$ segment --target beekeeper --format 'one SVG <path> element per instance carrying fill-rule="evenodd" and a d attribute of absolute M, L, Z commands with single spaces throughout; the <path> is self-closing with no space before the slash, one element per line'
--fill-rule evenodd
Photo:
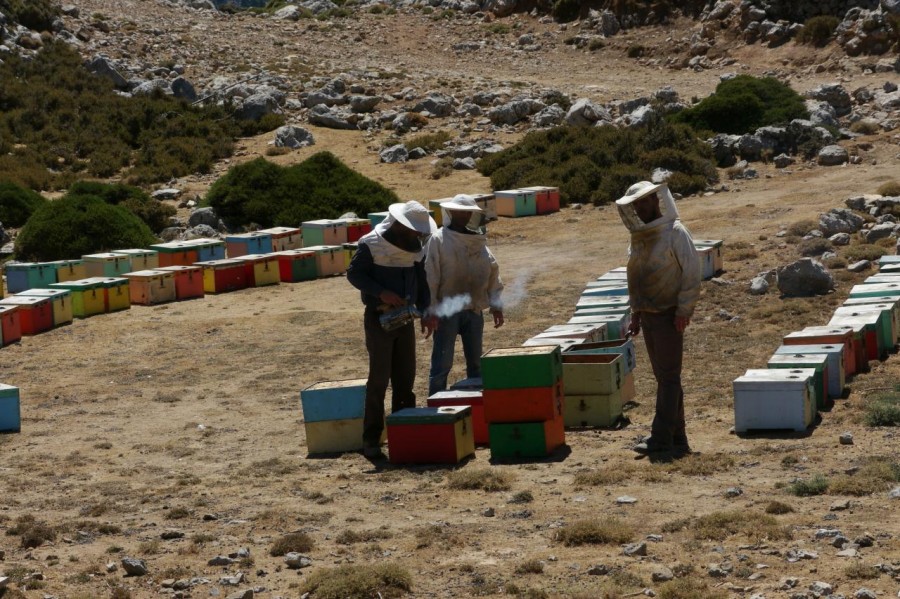
<path fill-rule="evenodd" d="M 684 396 L 681 380 L 684 333 L 690 323 L 699 294 L 701 275 L 700 261 L 689 232 L 679 219 L 673 196 L 666 185 L 642 181 L 631 186 L 616 203 L 621 218 L 631 233 L 630 255 L 627 266 L 627 277 L 632 319 L 628 332 L 637 336 L 642 330 L 657 387 L 655 413 L 650 437 L 635 446 L 635 451 L 642 454 L 665 452 L 678 456 L 690 453 L 684 414 Z"/>
<path fill-rule="evenodd" d="M 428 244 L 425 268 L 432 299 L 431 312 L 440 318 L 434 337 L 429 384 L 429 395 L 446 389 L 448 376 L 453 364 L 456 338 L 461 337 L 468 379 L 481 377 L 480 359 L 482 351 L 485 309 L 490 311 L 495 329 L 504 324 L 501 294 L 503 287 L 497 262 L 486 244 L 485 215 L 472 196 L 461 194 L 441 204 L 443 226 L 432 236 Z"/>
<path fill-rule="evenodd" d="M 392 388 L 392 412 L 415 406 L 416 399 L 413 389 L 416 370 L 415 332 L 412 320 L 390 331 L 381 325 L 380 316 L 399 309 L 413 307 L 425 316 L 421 320 L 421 330 L 427 339 L 434 330 L 438 320 L 427 313 L 431 298 L 424 271 L 425 248 L 429 237 L 437 228 L 427 210 L 417 201 L 389 205 L 389 215 L 369 233 L 359 239 L 358 248 L 348 268 L 347 280 L 360 291 L 364 307 L 364 330 L 369 363 L 363 430 L 364 456 L 371 458 L 384 458 L 380 447 L 384 424 L 384 402 L 388 383 Z"/>

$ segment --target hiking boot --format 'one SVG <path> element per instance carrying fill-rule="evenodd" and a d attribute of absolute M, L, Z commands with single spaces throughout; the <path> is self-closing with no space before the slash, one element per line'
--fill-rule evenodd
<path fill-rule="evenodd" d="M 374 445 L 368 445 L 363 448 L 363 455 L 368 459 L 377 460 L 381 460 L 386 459 L 386 457 L 382 450 L 380 446 Z"/>
<path fill-rule="evenodd" d="M 639 454 L 644 455 L 663 453 L 671 453 L 674 447 L 670 444 L 666 444 L 655 441 L 652 437 L 647 440 L 640 442 L 633 447 L 633 451 Z"/>

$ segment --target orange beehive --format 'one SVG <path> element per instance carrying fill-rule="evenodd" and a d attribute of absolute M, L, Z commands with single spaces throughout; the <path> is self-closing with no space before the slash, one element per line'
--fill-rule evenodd
<path fill-rule="evenodd" d="M 173 272 L 175 277 L 176 300 L 183 300 L 204 297 L 203 276 L 202 269 L 198 266 L 174 265 L 172 266 L 160 267 L 158 270 Z"/>
<path fill-rule="evenodd" d="M 190 266 L 199 260 L 198 247 L 190 242 L 184 242 L 176 241 L 151 245 L 150 248 L 158 252 L 158 267 L 181 266 Z"/>
<path fill-rule="evenodd" d="M 0 347 L 14 343 L 20 340 L 22 336 L 20 315 L 18 306 L 14 305 L 0 305 Z"/>
<path fill-rule="evenodd" d="M 484 419 L 488 424 L 506 422 L 527 422 L 548 420 L 554 418 L 555 414 L 562 411 L 563 393 L 563 382 L 561 378 L 553 386 L 543 387 L 494 389 L 486 389 L 482 390 L 484 410 Z"/>
<path fill-rule="evenodd" d="M 272 252 L 279 252 L 298 249 L 302 247 L 302 233 L 300 228 L 286 227 L 274 227 L 260 230 L 258 233 L 269 234 L 271 237 Z"/>
<path fill-rule="evenodd" d="M 51 300 L 45 297 L 25 296 L 17 295 L 0 300 L 0 305 L 19 307 L 19 315 L 22 335 L 36 335 L 53 328 L 53 313 Z"/>
<path fill-rule="evenodd" d="M 844 363 L 845 375 L 849 376 L 866 370 L 868 365 L 867 354 L 864 346 L 854 334 L 853 330 L 848 327 L 812 326 L 799 331 L 792 332 L 783 338 L 783 345 L 843 344 L 844 350 Z"/>

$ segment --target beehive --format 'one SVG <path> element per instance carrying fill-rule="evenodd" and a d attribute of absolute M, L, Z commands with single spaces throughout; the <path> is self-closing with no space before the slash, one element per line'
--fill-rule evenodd
<path fill-rule="evenodd" d="M 128 279 L 123 277 L 89 277 L 86 281 L 95 281 L 99 283 L 103 290 L 104 298 L 104 306 L 105 312 L 114 312 L 130 308 L 130 291 Z"/>
<path fill-rule="evenodd" d="M 863 284 L 891 284 L 900 283 L 900 273 L 892 274 L 883 272 L 878 274 L 867 277 L 863 282 Z"/>
<path fill-rule="evenodd" d="M 44 288 L 56 282 L 56 274 L 57 270 L 56 266 L 51 263 L 40 263 L 23 262 L 19 263 L 5 264 L 4 269 L 7 281 L 6 282 L 7 291 L 12 294 L 19 293 L 32 288 Z"/>
<path fill-rule="evenodd" d="M 844 349 L 844 368 L 846 376 L 851 376 L 866 369 L 868 364 L 864 346 L 859 343 L 852 329 L 844 327 L 826 327 L 817 326 L 813 327 L 807 327 L 800 331 L 792 332 L 783 338 L 783 345 L 841 344 Z"/>
<path fill-rule="evenodd" d="M 71 293 L 71 301 L 73 316 L 79 318 L 85 318 L 106 312 L 105 296 L 103 286 L 99 281 L 90 279 L 82 279 L 75 281 L 67 281 L 50 285 L 51 289 L 68 289 Z"/>
<path fill-rule="evenodd" d="M 565 353 L 580 354 L 622 354 L 624 359 L 625 373 L 629 373 L 636 368 L 636 358 L 633 341 L 630 337 L 626 339 L 620 338 L 599 342 L 582 344 L 577 347 L 567 349 Z"/>
<path fill-rule="evenodd" d="M 814 369 L 813 385 L 815 394 L 815 402 L 818 409 L 823 410 L 831 407 L 833 402 L 827 392 L 829 379 L 827 366 L 828 360 L 827 355 L 823 354 L 776 354 L 770 357 L 767 365 L 768 369 Z"/>
<path fill-rule="evenodd" d="M 494 389 L 486 388 L 482 391 L 484 408 L 484 418 L 487 423 L 520 422 L 540 421 L 553 419 L 557 413 L 562 413 L 563 393 L 563 382 L 561 378 L 552 385 L 526 388 L 510 388 Z"/>
<path fill-rule="evenodd" d="M 619 283 L 623 281 L 627 281 L 627 271 L 609 271 L 596 279 L 597 282 L 611 281 Z"/>
<path fill-rule="evenodd" d="M 131 270 L 131 261 L 129 257 L 125 255 L 108 252 L 109 253 L 90 254 L 82 256 L 87 272 L 88 278 L 95 277 L 116 277 Z"/>
<path fill-rule="evenodd" d="M 695 247 L 700 262 L 701 272 L 701 279 L 706 280 L 713 278 L 717 272 L 715 266 L 715 256 L 716 248 L 708 246 L 706 247 Z"/>
<path fill-rule="evenodd" d="M 593 306 L 584 308 L 576 313 L 577 317 L 603 315 L 623 315 L 630 316 L 631 312 L 630 306 L 626 305 L 620 306 Z"/>
<path fill-rule="evenodd" d="M 861 312 L 854 316 L 840 315 L 834 315 L 827 324 L 831 326 L 846 326 L 854 328 L 862 328 L 865 342 L 867 360 L 876 360 L 885 355 L 888 347 L 883 326 L 880 324 L 882 317 L 880 313 Z"/>
<path fill-rule="evenodd" d="M 55 268 L 56 274 L 54 282 L 65 282 L 81 280 L 87 277 L 87 270 L 82 260 L 63 260 L 47 263 Z"/>
<path fill-rule="evenodd" d="M 537 214 L 536 203 L 536 197 L 534 192 L 517 189 L 511 190 L 494 191 L 498 216 L 515 217 L 531 216 Z"/>
<path fill-rule="evenodd" d="M 12 305 L 4 305 L 0 304 L 0 347 L 6 346 L 19 341 L 22 336 L 20 315 L 18 306 Z"/>
<path fill-rule="evenodd" d="M 850 289 L 849 298 L 864 297 L 893 296 L 900 296 L 900 283 L 883 283 L 879 284 L 867 284 L 855 285 Z"/>
<path fill-rule="evenodd" d="M 558 345 L 523 348 L 499 348 L 490 350 L 482 356 L 481 363 L 484 389 L 504 389 L 554 386 L 562 377 L 562 364 L 561 355 Z"/>
<path fill-rule="evenodd" d="M 367 216 L 373 228 L 379 224 L 383 221 L 389 216 L 389 212 L 385 211 L 383 212 L 377 212 L 369 213 Z"/>
<path fill-rule="evenodd" d="M 342 249 L 344 253 L 345 258 L 345 262 L 346 268 L 349 268 L 350 263 L 353 257 L 358 250 L 358 243 L 354 242 L 350 242 L 342 244 Z"/>
<path fill-rule="evenodd" d="M 175 283 L 175 273 L 170 271 L 154 270 L 141 270 L 128 273 L 124 276 L 129 280 L 130 301 L 134 304 L 152 305 L 176 301 L 177 297 Z"/>
<path fill-rule="evenodd" d="M 304 247 L 321 246 L 339 246 L 344 243 L 348 243 L 348 237 L 347 224 L 345 221 L 328 219 L 318 219 L 320 220 L 307 221 L 302 223 L 302 235 Z"/>
<path fill-rule="evenodd" d="M 195 262 L 199 262 L 226 259 L 226 245 L 224 241 L 218 239 L 204 238 L 200 238 L 184 242 L 187 246 L 196 250 L 197 254 Z"/>
<path fill-rule="evenodd" d="M 444 225 L 443 220 L 443 212 L 441 208 L 441 204 L 452 201 L 452 197 L 428 200 L 427 206 L 433 213 L 433 218 L 435 222 L 436 226 L 440 227 Z"/>
<path fill-rule="evenodd" d="M 712 256 L 713 262 L 713 274 L 719 273 L 724 269 L 723 246 L 723 240 L 694 239 L 694 247 L 699 250 L 703 248 L 709 247 L 713 248 Z"/>
<path fill-rule="evenodd" d="M 614 296 L 627 297 L 629 294 L 627 282 L 623 281 L 619 283 L 608 281 L 597 281 L 590 285 L 583 291 L 581 296 L 576 305 L 576 311 L 580 309 L 584 305 L 589 304 L 591 300 L 599 299 L 605 296 Z"/>
<path fill-rule="evenodd" d="M 525 191 L 531 191 L 535 193 L 535 202 L 536 214 L 541 215 L 560 211 L 560 191 L 558 187 L 536 186 L 521 188 Z"/>
<path fill-rule="evenodd" d="M 568 323 L 573 325 L 580 324 L 605 324 L 607 332 L 607 337 L 611 339 L 621 339 L 626 337 L 631 318 L 630 313 L 622 314 L 585 314 L 581 312 L 576 312 L 575 316 L 569 319 Z"/>
<path fill-rule="evenodd" d="M 474 453 L 475 447 L 471 411 L 469 406 L 444 406 L 407 408 L 388 415 L 386 419 L 390 463 L 423 463 L 456 464 Z"/>
<path fill-rule="evenodd" d="M 821 354 L 826 355 L 828 372 L 827 393 L 829 398 L 834 399 L 842 397 L 846 379 L 843 356 L 844 350 L 843 344 L 812 344 L 810 345 L 783 345 L 776 349 L 775 354 L 780 355 L 807 354 Z"/>
<path fill-rule="evenodd" d="M 128 269 L 124 273 L 131 272 L 156 269 L 159 265 L 159 256 L 157 251 L 148 249 L 124 249 L 111 252 L 112 254 L 124 256 L 129 259 Z M 105 276 L 117 276 L 114 274 Z M 92 276 L 101 276 L 99 275 L 89 275 Z"/>
<path fill-rule="evenodd" d="M 0 305 L 17 306 L 21 325 L 21 334 L 27 336 L 36 335 L 53 328 L 53 312 L 52 305 L 49 299 L 45 297 L 39 297 L 19 295 L 14 295 L 0 300 Z"/>
<path fill-rule="evenodd" d="M 862 307 L 873 306 L 889 309 L 891 312 L 891 317 L 895 334 L 900 335 L 900 296 L 882 296 L 880 297 L 848 298 L 843 302 L 843 306 L 858 306 Z"/>
<path fill-rule="evenodd" d="M 272 243 L 272 251 L 277 252 L 300 249 L 303 245 L 303 238 L 301 229 L 293 227 L 272 227 L 274 228 L 263 229 L 258 232 L 271 235 Z"/>
<path fill-rule="evenodd" d="M 571 338 L 581 338 L 592 342 L 605 340 L 607 337 L 607 327 L 605 323 L 588 323 L 586 324 L 573 324 L 553 325 L 544 330 L 540 335 L 549 336 Z"/>
<path fill-rule="evenodd" d="M 174 273 L 176 293 L 176 299 L 180 301 L 184 300 L 204 297 L 204 284 L 203 273 L 201 267 L 194 265 L 187 266 L 183 265 L 175 265 L 167 267 L 161 267 L 157 270 L 169 271 Z"/>
<path fill-rule="evenodd" d="M 263 255 L 249 254 L 238 258 L 244 263 L 245 275 L 249 287 L 259 287 L 277 284 L 280 282 L 280 274 L 277 256 L 270 254 Z"/>
<path fill-rule="evenodd" d="M 197 263 L 196 266 L 202 269 L 202 289 L 204 293 L 214 294 L 230 292 L 247 288 L 249 284 L 246 263 L 239 259 L 225 259 Z"/>
<path fill-rule="evenodd" d="M 366 379 L 351 379 L 336 381 L 320 382 L 303 389 L 300 394 L 303 418 L 306 423 L 336 420 L 363 419 L 365 409 Z"/>
<path fill-rule="evenodd" d="M 484 413 L 484 404 L 482 392 L 479 385 L 479 390 L 458 390 L 454 389 L 438 392 L 430 396 L 427 401 L 428 407 L 463 406 L 470 406 L 474 444 L 479 445 L 487 445 L 489 441 L 488 429 Z"/>
<path fill-rule="evenodd" d="M 614 296 L 580 297 L 579 302 L 582 310 L 587 310 L 596 308 L 613 307 L 630 307 L 630 298 L 626 295 L 624 296 Z"/>
<path fill-rule="evenodd" d="M 56 327 L 71 323 L 73 319 L 72 299 L 70 291 L 65 289 L 31 289 L 19 295 L 42 297 L 47 298 L 51 301 L 53 326 Z"/>
<path fill-rule="evenodd" d="M 898 332 L 895 325 L 894 310 L 894 306 L 887 304 L 869 304 L 865 305 L 841 306 L 835 309 L 834 316 L 859 316 L 867 314 L 878 314 L 877 325 L 885 347 L 885 351 L 892 349 L 896 344 Z"/>
<path fill-rule="evenodd" d="M 345 254 L 341 246 L 335 246 L 322 245 L 305 247 L 305 250 L 314 252 L 316 260 L 317 276 L 324 277 L 342 274 L 346 271 L 347 267 Z"/>
<path fill-rule="evenodd" d="M 280 280 L 283 282 L 296 282 L 315 279 L 317 275 L 316 257 L 315 252 L 307 250 L 288 250 L 276 254 L 278 259 L 279 265 Z"/>
<path fill-rule="evenodd" d="M 225 238 L 227 258 L 231 259 L 250 254 L 265 254 L 273 251 L 271 234 L 258 232 L 249 233 L 229 235 Z"/>
<path fill-rule="evenodd" d="M 814 383 L 816 373 L 815 369 L 768 369 L 766 370 L 749 370 L 733 382 L 735 423 L 735 432 L 742 433 L 752 430 L 787 429 L 799 432 L 805 431 L 813 422 L 816 414 Z"/>
<path fill-rule="evenodd" d="M 528 347 L 547 346 L 549 345 L 558 346 L 562 351 L 574 346 L 580 345 L 588 342 L 582 338 L 570 338 L 539 336 L 534 337 L 530 338 L 523 343 L 521 347 Z"/>
<path fill-rule="evenodd" d="M 567 395 L 564 405 L 564 428 L 597 427 L 606 428 L 615 426 L 623 415 L 624 400 L 622 388 L 611 393 L 590 395 Z"/>
<path fill-rule="evenodd" d="M 879 267 L 879 273 L 888 274 L 900 274 L 900 263 L 894 262 L 896 263 L 891 263 L 883 265 Z"/>
<path fill-rule="evenodd" d="M 490 446 L 492 459 L 539 458 L 548 456 L 555 450 L 565 444 L 564 418 L 561 411 L 554 419 L 538 422 L 494 423 L 489 425 Z"/>
<path fill-rule="evenodd" d="M 498 219 L 496 199 L 494 194 L 476 194 L 473 196 L 476 203 L 483 211 L 487 221 L 494 221 Z"/>
<path fill-rule="evenodd" d="M 0 384 L 0 432 L 5 433 L 15 433 L 20 432 L 21 427 L 20 397 L 18 388 L 7 384 Z"/>
<path fill-rule="evenodd" d="M 563 353 L 563 386 L 567 400 L 578 395 L 598 395 L 611 394 L 619 391 L 622 387 L 625 372 L 624 357 L 620 354 L 583 354 Z"/>
<path fill-rule="evenodd" d="M 150 249 L 157 251 L 158 255 L 158 265 L 160 268 L 172 266 L 190 266 L 199 260 L 199 255 L 198 248 L 189 242 L 176 241 L 150 245 Z"/>
<path fill-rule="evenodd" d="M 356 243 L 362 237 L 371 231 L 373 226 L 370 220 L 359 218 L 347 218 L 345 219 L 340 219 L 346 223 L 347 231 L 347 243 Z"/>
<path fill-rule="evenodd" d="M 354 419 L 332 420 L 305 423 L 306 444 L 308 453 L 312 455 L 359 451 L 363 449 L 363 417 Z"/>

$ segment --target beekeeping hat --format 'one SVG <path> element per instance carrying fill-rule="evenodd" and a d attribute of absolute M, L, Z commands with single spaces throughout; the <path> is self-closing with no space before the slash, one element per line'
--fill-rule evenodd
<path fill-rule="evenodd" d="M 449 201 L 440 203 L 440 207 L 445 210 L 452 211 L 460 211 L 483 212 L 482 208 L 478 206 L 473 196 L 464 194 L 458 194 Z"/>
<path fill-rule="evenodd" d="M 414 200 L 403 203 L 394 203 L 389 206 L 388 211 L 391 217 L 402 225 L 423 235 L 432 235 L 437 229 L 436 224 L 427 211 L 420 203 Z"/>
<path fill-rule="evenodd" d="M 641 181 L 630 186 L 624 195 L 615 202 L 618 206 L 626 206 L 631 204 L 635 201 L 654 193 L 666 186 L 665 183 L 655 184 L 648 181 Z"/>

